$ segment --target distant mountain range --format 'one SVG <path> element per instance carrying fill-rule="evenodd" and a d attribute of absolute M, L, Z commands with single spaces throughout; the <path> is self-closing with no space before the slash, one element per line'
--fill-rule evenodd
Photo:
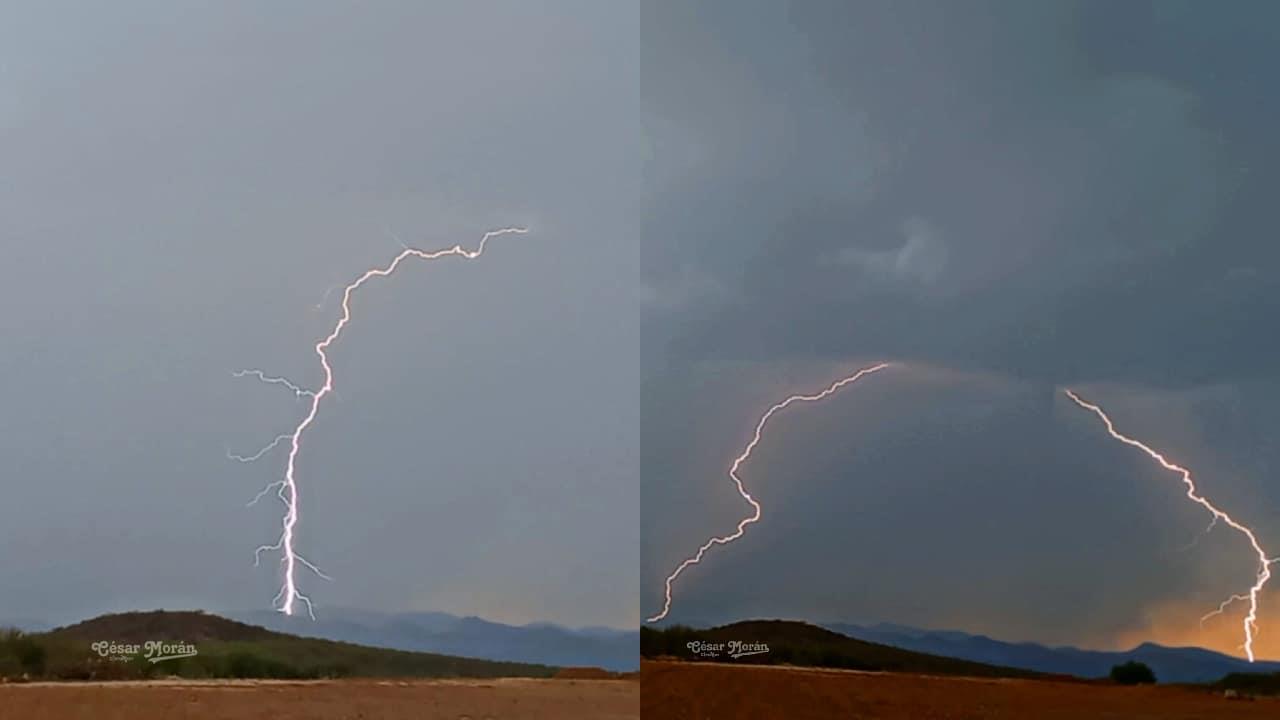
<path fill-rule="evenodd" d="M 437 612 L 395 613 L 329 608 L 315 622 L 304 616 L 285 616 L 271 610 L 221 613 L 238 621 L 296 635 L 377 647 L 491 660 L 560 666 L 589 666 L 624 672 L 639 668 L 640 632 L 597 627 L 571 629 L 546 622 L 517 626 Z M 853 639 L 920 653 L 996 666 L 1088 678 L 1106 677 L 1113 666 L 1134 659 L 1151 667 L 1161 682 L 1215 682 L 1230 673 L 1280 673 L 1280 662 L 1260 661 L 1252 664 L 1243 659 L 1196 647 L 1167 647 L 1148 642 L 1126 651 L 1085 650 L 1067 646 L 1053 647 L 1031 642 L 1014 643 L 958 631 L 932 630 L 887 623 L 868 625 L 825 623 L 822 627 Z M 17 627 L 30 631 L 48 630 L 49 624 L 36 620 L 0 621 L 0 627 Z"/>
<path fill-rule="evenodd" d="M 823 627 L 855 639 L 887 645 L 918 652 L 951 657 L 987 664 L 1027 669 L 1045 673 L 1066 674 L 1086 678 L 1106 677 L 1114 665 L 1132 660 L 1144 663 L 1152 668 L 1160 682 L 1214 682 L 1233 672 L 1280 673 L 1280 662 L 1249 662 L 1243 659 L 1196 647 L 1167 647 L 1147 642 L 1127 651 L 1107 651 L 1085 650 L 1072 647 L 1051 647 L 1034 643 L 1013 643 L 956 631 L 928 630 L 892 624 L 879 624 L 868 626 L 840 623 L 827 623 Z"/>
<path fill-rule="evenodd" d="M 560 666 L 591 666 L 619 672 L 637 670 L 639 665 L 639 632 L 597 627 L 572 629 L 549 623 L 537 623 L 520 626 L 506 625 L 471 616 L 461 617 L 439 612 L 385 613 L 361 610 L 326 608 L 315 621 L 305 616 L 287 616 L 268 610 L 222 614 L 235 620 L 299 636 L 320 638 L 376 647 L 505 661 Z"/>

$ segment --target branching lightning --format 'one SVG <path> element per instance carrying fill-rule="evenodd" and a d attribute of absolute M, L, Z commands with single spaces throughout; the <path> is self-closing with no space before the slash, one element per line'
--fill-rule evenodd
<path fill-rule="evenodd" d="M 734 460 L 728 472 L 739 494 L 752 508 L 752 513 L 738 523 L 735 532 L 725 536 L 714 536 L 702 545 L 694 555 L 682 561 L 665 580 L 664 595 L 664 606 L 661 612 L 646 619 L 650 623 L 658 622 L 669 614 L 672 602 L 672 584 L 686 568 L 699 563 L 710 548 L 716 545 L 725 545 L 741 537 L 748 525 L 758 522 L 762 514 L 762 508 L 758 501 L 746 490 L 738 472 L 761 440 L 765 426 L 774 414 L 795 403 L 820 401 L 867 375 L 889 367 L 890 363 L 880 363 L 862 369 L 833 383 L 819 393 L 811 395 L 793 395 L 769 408 L 757 422 L 753 437 L 740 454 Z"/>
<path fill-rule="evenodd" d="M 1158 452 L 1148 446 L 1117 431 L 1108 415 L 1097 405 L 1086 401 L 1070 389 L 1064 389 L 1064 394 L 1079 406 L 1096 414 L 1103 422 L 1107 431 L 1114 439 L 1141 450 L 1165 469 L 1178 473 L 1186 487 L 1186 496 L 1212 514 L 1213 520 L 1208 529 L 1213 528 L 1217 521 L 1221 521 L 1247 538 L 1258 559 L 1258 572 L 1254 583 L 1247 594 L 1234 594 L 1220 604 L 1218 608 L 1201 618 L 1201 623 L 1209 618 L 1222 613 L 1235 601 L 1248 602 L 1248 611 L 1243 620 L 1244 642 L 1243 647 L 1250 662 L 1254 661 L 1253 643 L 1257 630 L 1258 599 L 1261 592 L 1271 577 L 1271 564 L 1280 558 L 1269 558 L 1252 530 L 1238 522 L 1200 495 L 1189 470 L 1171 462 Z"/>
<path fill-rule="evenodd" d="M 480 257 L 491 238 L 504 235 L 527 233 L 527 228 L 510 227 L 484 233 L 475 250 L 468 250 L 459 245 L 435 251 L 425 251 L 407 247 L 384 267 L 370 269 L 343 288 L 341 316 L 329 334 L 314 346 L 324 373 L 324 383 L 316 390 L 309 390 L 285 378 L 269 376 L 260 370 L 244 370 L 233 374 L 237 377 L 253 376 L 263 383 L 281 385 L 292 391 L 297 398 L 310 398 L 309 410 L 292 431 L 278 436 L 269 444 L 253 455 L 243 456 L 228 453 L 230 458 L 243 462 L 253 462 L 287 441 L 290 447 L 284 477 L 268 485 L 248 504 L 254 504 L 274 488 L 285 506 L 281 535 L 276 543 L 259 547 L 255 552 L 255 566 L 265 551 L 280 551 L 282 556 L 283 584 L 272 603 L 281 613 L 292 615 L 298 602 L 305 605 L 309 615 L 315 619 L 310 599 L 299 591 L 296 576 L 297 566 L 302 565 L 323 578 L 330 579 L 314 565 L 296 552 L 295 544 L 299 515 L 298 504 L 299 494 L 296 479 L 296 464 L 303 434 L 315 422 L 322 400 L 333 391 L 334 376 L 327 351 L 338 338 L 351 319 L 350 301 L 353 293 L 370 279 L 392 275 L 405 259 L 414 258 L 429 261 L 451 256 L 472 260 Z"/>
<path fill-rule="evenodd" d="M 306 396 L 314 397 L 316 393 L 296 385 L 284 377 L 273 377 L 265 375 L 264 371 L 253 369 L 255 370 L 243 370 L 232 373 L 233 377 L 241 378 L 239 377 L 253 376 L 258 378 L 261 382 L 269 384 L 279 384 L 284 386 L 294 392 L 295 396 L 299 397 Z"/>

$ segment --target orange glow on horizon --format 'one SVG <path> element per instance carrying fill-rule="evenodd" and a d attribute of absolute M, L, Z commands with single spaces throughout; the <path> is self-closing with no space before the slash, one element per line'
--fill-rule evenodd
<path fill-rule="evenodd" d="M 1186 496 L 1210 512 L 1213 518 L 1213 523 L 1222 522 L 1243 535 L 1249 542 L 1258 559 L 1258 574 L 1247 594 L 1233 594 L 1221 603 L 1219 607 L 1201 618 L 1201 624 L 1226 611 L 1229 606 L 1238 601 L 1248 601 L 1248 610 L 1242 622 L 1244 637 L 1243 648 L 1250 663 L 1255 660 L 1254 642 L 1258 627 L 1257 621 L 1259 598 L 1262 590 L 1271 577 L 1270 566 L 1274 559 L 1268 557 L 1251 529 L 1241 524 L 1200 495 L 1189 470 L 1169 461 L 1160 453 L 1143 443 L 1118 432 L 1109 416 L 1097 405 L 1084 400 L 1070 389 L 1063 389 L 1064 394 L 1080 407 L 1090 411 L 1102 420 L 1109 435 L 1125 444 L 1139 449 L 1165 469 L 1178 473 L 1186 487 Z"/>

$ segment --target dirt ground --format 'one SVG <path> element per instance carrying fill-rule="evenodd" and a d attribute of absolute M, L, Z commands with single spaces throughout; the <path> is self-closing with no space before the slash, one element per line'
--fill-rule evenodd
<path fill-rule="evenodd" d="M 1070 681 L 977 679 L 776 667 L 672 662 L 646 662 L 642 664 L 642 716 L 667 720 L 754 720 L 766 718 L 805 720 L 820 718 L 914 720 L 1194 720 L 1280 718 L 1280 698 L 1227 699 L 1218 694 L 1175 687 L 1126 687 Z"/>
<path fill-rule="evenodd" d="M 554 720 L 580 718 L 595 720 L 631 720 L 639 717 L 639 683 L 633 680 L 500 679 L 456 681 L 389 681 L 357 680 L 302 682 L 243 681 L 166 681 L 119 683 L 44 683 L 0 685 L 0 720 L 173 720 L 187 718 L 205 720 L 394 720 L 444 719 L 451 720 Z"/>

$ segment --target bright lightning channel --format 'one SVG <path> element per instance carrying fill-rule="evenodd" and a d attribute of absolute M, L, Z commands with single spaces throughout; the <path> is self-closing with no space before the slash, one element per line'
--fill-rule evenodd
<path fill-rule="evenodd" d="M 1122 434 L 1116 430 L 1110 417 L 1097 405 L 1084 400 L 1070 389 L 1064 389 L 1064 394 L 1079 406 L 1096 414 L 1102 421 L 1112 438 L 1142 451 L 1164 468 L 1179 474 L 1186 488 L 1187 497 L 1204 508 L 1213 515 L 1210 530 L 1217 521 L 1221 521 L 1247 538 L 1258 559 L 1258 572 L 1254 584 L 1247 594 L 1236 594 L 1223 601 L 1218 608 L 1201 618 L 1201 624 L 1208 618 L 1222 613 L 1234 602 L 1247 601 L 1250 607 L 1242 622 L 1245 640 L 1243 647 L 1250 662 L 1255 660 L 1253 644 L 1257 629 L 1258 597 L 1271 576 L 1270 566 L 1278 558 L 1269 558 L 1252 530 L 1238 522 L 1200 495 L 1189 470 L 1169 461 L 1160 453 L 1141 442 Z"/>
<path fill-rule="evenodd" d="M 328 335 L 314 346 L 324 373 L 324 382 L 318 390 L 309 390 L 285 378 L 269 376 L 260 370 L 244 370 L 233 374 L 237 377 L 253 376 L 263 383 L 283 385 L 299 398 L 306 397 L 311 400 L 308 412 L 291 432 L 277 436 L 272 442 L 253 455 L 243 456 L 228 453 L 230 458 L 243 462 L 252 462 L 287 441 L 290 449 L 283 478 L 267 485 L 249 504 L 254 504 L 274 488 L 286 508 L 282 520 L 282 533 L 276 543 L 259 547 L 255 552 L 255 565 L 265 551 L 281 551 L 284 569 L 282 587 L 271 603 L 284 615 L 292 615 L 298 602 L 305 606 L 309 616 L 314 619 L 313 607 L 309 598 L 298 590 L 296 571 L 298 565 L 303 565 L 322 578 L 330 579 L 314 565 L 295 551 L 295 539 L 299 518 L 298 502 L 299 494 L 296 479 L 296 463 L 303 434 L 316 419 L 322 400 L 333 391 L 334 378 L 327 351 L 351 320 L 350 300 L 353 293 L 370 279 L 392 275 L 405 259 L 414 258 L 428 261 L 453 256 L 469 260 L 480 258 L 490 238 L 511 234 L 525 234 L 528 228 L 511 227 L 485 232 L 475 250 L 468 250 L 459 245 L 435 251 L 425 251 L 407 247 L 384 267 L 370 269 L 343 288 L 341 317 Z"/>
<path fill-rule="evenodd" d="M 793 395 L 770 407 L 758 420 L 752 439 L 734 460 L 728 472 L 739 494 L 752 508 L 752 513 L 738 523 L 735 531 L 729 535 L 712 537 L 702 545 L 694 555 L 682 561 L 665 580 L 663 610 L 650 618 L 645 621 L 651 623 L 660 621 L 669 614 L 672 603 L 672 584 L 685 569 L 701 562 L 706 552 L 715 545 L 725 545 L 741 537 L 748 525 L 758 522 L 761 518 L 762 508 L 758 501 L 746 490 L 738 472 L 761 440 L 765 426 L 774 414 L 795 403 L 821 401 L 865 376 L 890 367 L 890 363 L 880 363 L 862 369 L 836 381 L 820 392 L 812 395 Z"/>

